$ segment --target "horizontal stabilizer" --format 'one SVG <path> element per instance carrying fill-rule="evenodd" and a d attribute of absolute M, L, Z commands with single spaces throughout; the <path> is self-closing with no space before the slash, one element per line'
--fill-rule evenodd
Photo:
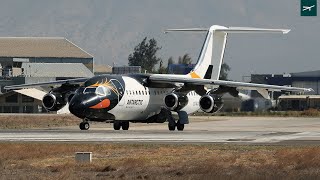
<path fill-rule="evenodd" d="M 177 29 L 169 29 L 165 30 L 165 33 L 172 32 L 205 32 L 210 30 L 211 29 L 212 31 L 228 33 L 281 33 L 286 34 L 291 31 L 289 30 L 291 29 L 272 29 L 262 28 L 244 27 L 230 27 L 228 28 L 220 26 L 213 26 L 210 28 L 195 28 Z"/>
<path fill-rule="evenodd" d="M 186 29 L 168 29 L 163 32 L 165 33 L 177 31 L 180 32 L 178 31 L 183 32 L 205 32 L 209 30 L 208 28 L 190 28 Z"/>
<path fill-rule="evenodd" d="M 243 27 L 230 27 L 227 29 L 218 29 L 215 31 L 222 31 L 228 33 L 281 33 L 286 34 L 290 32 L 290 29 L 271 29 L 259 28 Z"/>

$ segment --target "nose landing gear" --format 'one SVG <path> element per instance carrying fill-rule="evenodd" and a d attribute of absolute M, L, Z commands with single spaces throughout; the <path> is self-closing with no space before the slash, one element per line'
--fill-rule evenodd
<path fill-rule="evenodd" d="M 87 122 L 81 122 L 79 126 L 80 129 L 83 130 L 88 130 L 90 128 L 90 124 Z"/>

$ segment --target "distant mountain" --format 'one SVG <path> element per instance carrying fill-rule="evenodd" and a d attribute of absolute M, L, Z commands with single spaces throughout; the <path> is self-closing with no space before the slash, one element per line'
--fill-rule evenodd
<path fill-rule="evenodd" d="M 195 62 L 200 50 L 204 38 L 204 34 L 172 34 L 164 35 L 162 31 L 166 28 L 197 27 L 208 27 L 213 24 L 217 24 L 229 26 L 249 26 L 279 28 L 292 28 L 292 32 L 288 36 L 272 35 L 230 35 L 226 52 L 225 60 L 231 67 L 230 78 L 241 80 L 242 76 L 252 73 L 275 73 L 316 70 L 319 65 L 318 59 L 320 52 L 315 48 L 320 47 L 318 31 L 320 25 L 318 17 L 299 17 L 299 2 L 290 0 L 270 0 L 266 1 L 246 0 L 196 0 L 175 0 L 132 0 L 128 1 L 110 0 L 57 0 L 53 1 L 45 0 L 2 0 L 0 8 L 0 36 L 64 36 L 94 56 L 97 64 L 111 64 L 114 62 L 119 65 L 127 65 L 127 58 L 137 44 L 146 36 L 150 38 L 154 37 L 163 48 L 159 55 L 166 61 L 171 55 L 175 58 L 186 53 L 190 54 Z M 303 59 L 304 68 L 300 67 Z"/>

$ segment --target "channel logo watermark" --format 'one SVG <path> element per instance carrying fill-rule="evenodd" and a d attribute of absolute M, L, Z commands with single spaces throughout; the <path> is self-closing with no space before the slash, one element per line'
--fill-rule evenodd
<path fill-rule="evenodd" d="M 301 16 L 317 16 L 317 0 L 301 0 L 301 4 L 300 9 Z"/>

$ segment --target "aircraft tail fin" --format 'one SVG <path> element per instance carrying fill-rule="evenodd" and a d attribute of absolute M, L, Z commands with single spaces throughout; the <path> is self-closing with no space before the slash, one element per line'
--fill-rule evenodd
<path fill-rule="evenodd" d="M 228 33 L 281 33 L 286 34 L 291 30 L 287 29 L 266 29 L 262 28 L 240 27 L 229 27 L 229 28 L 222 26 L 214 25 L 209 28 L 199 28 L 177 29 L 167 29 L 164 33 L 173 32 L 207 32 L 207 35 L 197 62 L 194 68 L 188 75 L 194 78 L 211 79 L 215 79 L 215 80 L 219 79 L 220 72 L 223 59 L 226 43 Z"/>

